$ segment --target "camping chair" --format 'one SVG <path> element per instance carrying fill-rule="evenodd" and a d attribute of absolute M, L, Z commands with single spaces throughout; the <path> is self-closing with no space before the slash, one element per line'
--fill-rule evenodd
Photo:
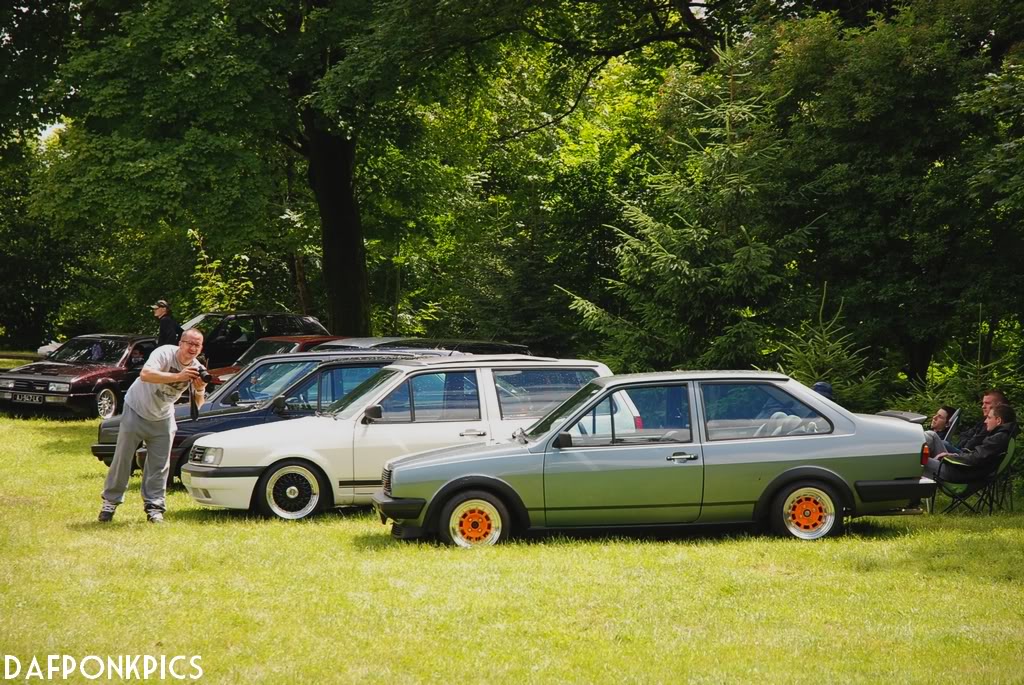
<path fill-rule="evenodd" d="M 1024 473 L 1024 459 L 1019 458 L 1016 452 L 1016 441 L 1013 437 L 1008 446 L 1007 454 L 996 475 L 993 492 L 994 506 L 998 508 L 1013 511 L 1013 492 L 1015 483 Z"/>
<path fill-rule="evenodd" d="M 1002 506 L 1003 490 L 1009 483 L 1010 464 L 1015 460 L 1016 442 L 1015 438 L 1011 438 L 1006 451 L 996 471 L 980 479 L 965 484 L 946 482 L 939 479 L 936 494 L 940 491 L 952 500 L 941 513 L 950 513 L 962 507 L 974 513 L 979 514 L 986 510 L 991 515 L 998 506 Z M 935 495 L 933 496 L 928 510 L 935 511 Z"/>

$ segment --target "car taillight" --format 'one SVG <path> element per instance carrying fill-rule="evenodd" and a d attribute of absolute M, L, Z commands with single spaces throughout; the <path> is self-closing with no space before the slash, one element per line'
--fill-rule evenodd
<path fill-rule="evenodd" d="M 634 416 L 634 426 L 636 430 L 643 430 L 643 422 L 642 417 L 638 416 Z"/>
<path fill-rule="evenodd" d="M 930 450 L 927 444 L 923 444 L 921 450 L 920 464 L 923 466 L 926 465 L 930 457 Z"/>

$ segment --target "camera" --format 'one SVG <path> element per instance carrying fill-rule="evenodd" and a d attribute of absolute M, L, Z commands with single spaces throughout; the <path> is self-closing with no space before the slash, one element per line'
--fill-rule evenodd
<path fill-rule="evenodd" d="M 199 366 L 198 369 L 199 376 L 202 381 L 208 384 L 214 383 L 214 378 L 206 368 L 202 366 Z"/>

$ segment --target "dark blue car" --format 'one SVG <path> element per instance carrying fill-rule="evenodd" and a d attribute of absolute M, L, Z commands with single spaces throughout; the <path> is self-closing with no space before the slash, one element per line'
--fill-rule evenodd
<path fill-rule="evenodd" d="M 169 480 L 180 476 L 181 464 L 185 462 L 194 440 L 204 435 L 259 424 L 308 416 L 338 400 L 379 369 L 396 360 L 423 356 L 426 351 L 326 351 L 270 355 L 256 360 L 219 388 L 201 408 L 197 419 L 191 419 L 189 406 L 185 403 L 176 407 L 177 430 L 171 448 Z M 110 466 L 122 417 L 118 416 L 101 422 L 97 442 L 91 448 L 95 458 Z M 140 466 L 145 456 L 145 447 L 140 445 L 137 451 L 137 462 Z"/>

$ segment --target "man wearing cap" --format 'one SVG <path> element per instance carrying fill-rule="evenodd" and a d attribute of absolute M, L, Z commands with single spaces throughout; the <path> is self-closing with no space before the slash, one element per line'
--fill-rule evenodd
<path fill-rule="evenodd" d="M 173 317 L 169 303 L 165 299 L 160 299 L 155 304 L 151 305 L 154 315 L 159 321 L 159 328 L 157 346 L 169 345 L 177 345 L 181 337 L 182 329 Z"/>

